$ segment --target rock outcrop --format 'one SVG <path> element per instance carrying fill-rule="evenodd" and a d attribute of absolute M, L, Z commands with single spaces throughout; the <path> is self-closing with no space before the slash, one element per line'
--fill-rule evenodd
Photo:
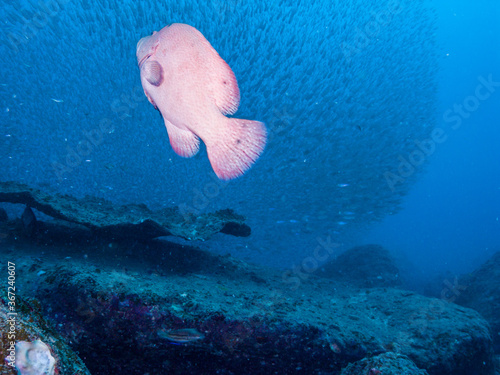
<path fill-rule="evenodd" d="M 42 315 L 42 308 L 40 304 L 37 300 L 30 298 L 21 298 L 16 294 L 11 294 L 9 299 L 5 288 L 0 288 L 0 315 L 1 345 L 3 350 L 2 357 L 3 364 L 0 367 L 0 374 L 5 375 L 17 375 L 19 374 L 11 364 L 15 361 L 19 367 L 25 362 L 22 361 L 19 344 L 16 351 L 16 343 L 25 342 L 35 343 L 37 339 L 41 341 L 50 348 L 51 356 L 55 362 L 54 373 L 62 375 L 71 375 L 75 374 L 84 375 L 90 375 L 90 373 L 85 365 L 75 352 L 68 346 L 67 341 L 60 336 L 47 322 Z M 38 374 L 39 372 L 23 372 Z M 8 302 L 14 302 L 14 304 L 9 305 Z M 10 357 L 14 354 L 14 358 Z"/>
<path fill-rule="evenodd" d="M 479 312 L 488 322 L 491 328 L 495 352 L 500 355 L 500 252 L 497 252 L 483 265 L 478 269 L 470 274 L 461 278 L 458 283 L 457 287 L 452 290 L 456 295 L 456 302 L 461 305 L 471 308 Z"/>
<path fill-rule="evenodd" d="M 176 236 L 191 240 L 205 240 L 214 234 L 220 232 L 237 236 L 249 236 L 251 232 L 250 227 L 244 224 L 245 218 L 228 209 L 202 215 L 182 214 L 176 207 L 153 211 L 143 204 L 132 204 L 117 206 L 106 200 L 88 196 L 82 200 L 66 195 L 55 194 L 51 195 L 23 184 L 12 182 L 0 182 L 0 202 L 19 203 L 38 210 L 51 217 L 78 225 L 70 228 L 70 234 L 74 231 L 79 230 L 77 235 L 83 235 L 86 229 L 91 231 L 93 235 L 117 239 L 123 238 L 150 239 L 163 236 Z M 68 226 L 59 227 L 48 223 L 38 232 L 43 233 L 49 225 L 53 231 L 68 231 Z"/>
<path fill-rule="evenodd" d="M 39 300 L 45 316 L 53 322 L 59 333 L 79 354 L 94 375 L 115 373 L 140 374 L 150 373 L 195 374 L 336 374 L 351 363 L 387 352 L 396 352 L 408 358 L 431 375 L 493 375 L 492 343 L 487 323 L 477 312 L 442 300 L 427 298 L 411 292 L 390 288 L 351 289 L 336 281 L 312 276 L 296 290 L 290 290 L 279 273 L 252 266 L 228 257 L 215 256 L 199 250 L 156 240 L 147 243 L 125 242 L 107 242 L 85 250 L 85 258 L 80 248 L 46 246 L 39 248 L 8 238 L 2 249 L 9 249 L 5 257 L 16 257 L 20 274 L 19 287 L 21 293 Z M 180 328 L 197 334 L 193 341 L 188 337 L 170 339 Z"/>
<path fill-rule="evenodd" d="M 379 245 L 370 244 L 356 247 L 349 249 L 323 266 L 323 272 L 319 275 L 326 277 L 345 282 L 363 288 L 379 287 L 396 286 L 401 284 L 399 276 L 399 271 L 395 264 L 388 250 Z"/>
<path fill-rule="evenodd" d="M 388 352 L 383 354 L 358 361 L 347 366 L 341 373 L 341 375 L 418 375 L 428 375 L 427 371 L 418 369 L 414 363 L 406 356 L 391 352 Z"/>

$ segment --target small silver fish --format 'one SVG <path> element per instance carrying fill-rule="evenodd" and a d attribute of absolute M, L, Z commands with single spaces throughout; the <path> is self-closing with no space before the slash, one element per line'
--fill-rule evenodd
<path fill-rule="evenodd" d="M 157 333 L 159 337 L 164 338 L 176 343 L 186 343 L 203 339 L 204 335 L 199 332 L 195 329 L 191 328 L 184 328 L 186 329 L 168 330 L 169 331 L 161 330 Z"/>

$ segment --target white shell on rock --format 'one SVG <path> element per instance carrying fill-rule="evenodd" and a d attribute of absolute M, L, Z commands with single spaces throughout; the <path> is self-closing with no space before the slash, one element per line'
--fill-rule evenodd
<path fill-rule="evenodd" d="M 54 375 L 56 361 L 52 355 L 49 346 L 44 343 L 40 340 L 37 340 L 33 342 L 21 341 L 16 344 L 16 368 L 18 371 L 18 375 Z"/>

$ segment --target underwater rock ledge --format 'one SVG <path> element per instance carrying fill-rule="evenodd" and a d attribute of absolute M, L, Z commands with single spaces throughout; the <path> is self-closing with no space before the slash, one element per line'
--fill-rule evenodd
<path fill-rule="evenodd" d="M 72 256 L 70 247 L 39 247 L 6 238 L 7 256 L 16 258 L 21 293 L 39 300 L 45 315 L 83 360 L 92 374 L 176 374 L 250 374 L 255 375 L 286 374 L 338 374 L 349 364 L 390 351 L 408 357 L 419 369 L 426 370 L 429 375 L 494 375 L 492 341 L 487 323 L 477 312 L 444 301 L 393 288 L 358 289 L 348 287 L 343 283 L 312 276 L 294 292 L 283 282 L 281 273 L 250 265 L 227 256 L 217 256 L 193 248 L 155 240 L 147 244 L 113 243 L 111 252 L 99 246 L 85 250 L 88 257 Z M 176 341 L 170 339 L 178 329 L 191 334 Z M 115 254 L 127 254 L 118 261 Z"/>
<path fill-rule="evenodd" d="M 245 237 L 251 234 L 251 228 L 244 223 L 245 217 L 237 214 L 228 209 L 206 214 L 194 215 L 190 214 L 182 215 L 177 207 L 167 208 L 161 210 L 153 211 L 143 204 L 115 205 L 105 199 L 87 196 L 83 199 L 78 199 L 72 196 L 59 194 L 51 195 L 21 183 L 13 182 L 0 182 L 0 202 L 24 204 L 54 218 L 81 225 L 90 229 L 96 235 L 115 239 L 126 238 L 151 239 L 163 236 L 175 236 L 190 240 L 205 240 L 219 232 L 232 235 Z"/>

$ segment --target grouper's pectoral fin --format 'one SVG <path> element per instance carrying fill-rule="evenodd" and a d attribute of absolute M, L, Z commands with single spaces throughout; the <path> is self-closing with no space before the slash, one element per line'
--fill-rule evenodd
<path fill-rule="evenodd" d="M 199 146 L 200 142 L 199 138 L 192 132 L 186 129 L 180 129 L 164 118 L 165 125 L 169 136 L 170 143 L 174 151 L 180 156 L 188 158 L 193 156 L 197 154 L 199 150 Z"/>
<path fill-rule="evenodd" d="M 155 103 L 149 94 L 145 89 L 144 92 L 144 93 L 148 100 L 154 107 L 154 108 L 158 110 L 158 109 Z"/>

